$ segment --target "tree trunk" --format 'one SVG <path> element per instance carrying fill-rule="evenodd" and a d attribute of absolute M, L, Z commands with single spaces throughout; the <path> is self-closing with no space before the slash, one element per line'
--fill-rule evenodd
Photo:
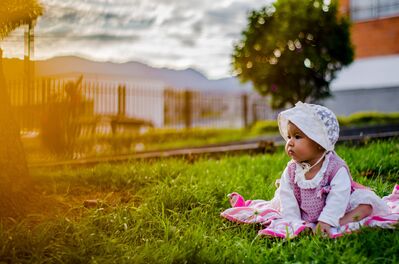
<path fill-rule="evenodd" d="M 0 48 L 0 217 L 17 217 L 25 214 L 32 191 L 32 184 L 31 179 L 27 165 L 25 154 L 20 137 L 20 131 L 12 111 L 3 71 L 2 62 L 2 51 Z"/>

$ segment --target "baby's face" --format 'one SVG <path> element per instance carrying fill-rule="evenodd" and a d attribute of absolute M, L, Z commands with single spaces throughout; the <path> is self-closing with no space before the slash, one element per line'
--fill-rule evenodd
<path fill-rule="evenodd" d="M 289 121 L 288 128 L 288 140 L 285 147 L 286 153 L 293 159 L 298 162 L 306 162 L 312 165 L 320 158 L 320 156 L 324 151 L 320 146 L 304 134 L 297 126 L 290 122 Z"/>

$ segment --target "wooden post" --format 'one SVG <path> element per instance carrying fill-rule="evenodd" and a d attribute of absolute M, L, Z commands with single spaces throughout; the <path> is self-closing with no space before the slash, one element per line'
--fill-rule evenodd
<path fill-rule="evenodd" d="M 183 114 L 184 116 L 184 120 L 185 128 L 187 129 L 191 128 L 192 124 L 192 92 L 188 90 L 187 89 L 184 93 L 184 110 Z"/>
<path fill-rule="evenodd" d="M 243 123 L 243 127 L 246 128 L 248 127 L 248 96 L 247 94 L 243 94 L 242 97 L 242 113 Z"/>
<path fill-rule="evenodd" d="M 125 116 L 126 112 L 126 86 L 124 85 L 119 85 L 118 88 L 118 116 Z"/>
<path fill-rule="evenodd" d="M 253 124 L 257 122 L 258 121 L 257 106 L 256 100 L 252 105 L 252 118 L 251 123 Z"/>
<path fill-rule="evenodd" d="M 31 105 L 33 96 L 32 93 L 33 93 L 32 89 L 32 85 L 34 73 L 34 62 L 32 61 L 34 52 L 34 22 L 30 22 L 25 30 L 24 37 L 25 46 L 24 49 L 24 67 L 27 85 L 26 97 L 27 96 L 26 102 Z"/>

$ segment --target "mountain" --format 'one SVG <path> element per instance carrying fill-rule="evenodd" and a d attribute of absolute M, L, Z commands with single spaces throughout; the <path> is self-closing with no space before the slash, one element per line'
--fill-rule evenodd
<path fill-rule="evenodd" d="M 207 79 L 204 75 L 197 71 L 190 68 L 183 70 L 176 70 L 165 68 L 155 68 L 142 63 L 136 62 L 117 63 L 109 62 L 97 62 L 73 56 L 67 56 L 63 57 L 57 57 L 46 60 L 35 61 L 35 72 L 38 77 L 49 76 L 65 76 L 78 74 L 82 74 L 90 76 L 96 76 L 96 78 L 102 78 L 120 80 L 132 80 L 136 79 L 143 80 L 148 80 L 162 82 L 165 86 L 172 87 L 176 89 L 189 89 L 205 91 L 242 93 L 251 91 L 251 84 L 241 84 L 238 79 L 234 77 L 212 80 Z M 6 76 L 14 77 L 23 75 L 23 60 L 15 59 L 4 59 L 4 68 Z"/>

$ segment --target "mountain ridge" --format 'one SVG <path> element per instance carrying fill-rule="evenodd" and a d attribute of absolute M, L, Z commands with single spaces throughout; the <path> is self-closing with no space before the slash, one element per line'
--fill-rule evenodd
<path fill-rule="evenodd" d="M 140 62 L 131 61 L 122 63 L 108 62 L 102 62 L 94 61 L 76 56 L 61 56 L 43 60 L 35 60 L 35 75 L 39 77 L 52 76 L 64 76 L 73 73 L 87 74 L 111 77 L 118 79 L 126 78 L 157 81 L 161 82 L 166 86 L 178 89 L 186 89 L 206 91 L 225 92 L 246 93 L 251 91 L 252 85 L 248 83 L 244 84 L 239 81 L 236 77 L 232 77 L 210 80 L 200 72 L 192 68 L 180 70 L 165 68 L 156 68 Z M 11 59 L 3 58 L 5 75 L 13 77 L 20 76 L 23 72 L 24 61 L 19 59 Z"/>

